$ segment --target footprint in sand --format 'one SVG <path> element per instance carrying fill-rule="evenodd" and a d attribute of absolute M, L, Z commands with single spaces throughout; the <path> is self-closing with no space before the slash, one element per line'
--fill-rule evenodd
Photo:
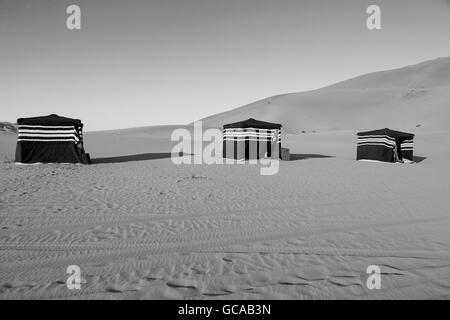
<path fill-rule="evenodd" d="M 142 288 L 140 286 L 136 285 L 130 285 L 126 284 L 122 285 L 116 284 L 111 284 L 113 285 L 109 285 L 105 288 L 106 292 L 115 293 L 120 293 L 130 291 L 140 291 Z"/>
<path fill-rule="evenodd" d="M 166 284 L 167 287 L 175 291 L 176 291 L 184 297 L 186 298 L 189 297 L 193 297 L 197 296 L 201 293 L 198 287 L 199 287 L 198 283 L 197 282 L 193 280 L 183 279 L 172 279 L 174 280 L 169 280 Z"/>
<path fill-rule="evenodd" d="M 1 285 L 1 288 L 7 289 L 26 288 L 31 288 L 36 286 L 36 283 L 32 282 L 26 282 L 21 280 L 15 279 L 14 280 L 6 282 Z"/>
<path fill-rule="evenodd" d="M 192 289 L 196 290 L 197 288 L 197 284 L 196 282 L 192 280 L 180 279 L 175 279 L 167 282 L 166 285 L 173 288 L 181 288 Z"/>

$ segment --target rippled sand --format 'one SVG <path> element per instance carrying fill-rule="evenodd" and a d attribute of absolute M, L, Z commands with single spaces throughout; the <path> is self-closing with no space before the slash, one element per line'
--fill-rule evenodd
<path fill-rule="evenodd" d="M 286 136 L 284 142 L 291 150 L 295 161 L 281 162 L 279 173 L 273 176 L 261 176 L 258 165 L 174 165 L 170 158 L 162 157 L 148 160 L 97 164 L 88 166 L 60 164 L 19 166 L 7 160 L 0 164 L 0 299 L 44 298 L 107 299 L 210 299 L 361 299 L 404 299 L 450 298 L 450 168 L 448 164 L 450 139 L 449 132 L 429 133 L 416 137 L 416 152 L 421 162 L 411 165 L 355 162 L 355 132 L 324 133 Z M 86 135 L 87 148 L 93 158 L 153 152 L 170 152 L 171 146 L 162 134 L 156 141 L 142 131 L 137 139 L 136 132 L 114 135 L 109 132 Z M 382 270 L 381 290 L 369 290 L 366 286 L 366 267 L 377 264 Z M 80 290 L 69 290 L 66 286 L 68 265 L 79 265 L 83 279 Z M 9 143 L 2 143 L 3 154 L 13 154 L 14 135 L 8 135 Z M 138 141 L 128 149 L 123 139 Z"/>

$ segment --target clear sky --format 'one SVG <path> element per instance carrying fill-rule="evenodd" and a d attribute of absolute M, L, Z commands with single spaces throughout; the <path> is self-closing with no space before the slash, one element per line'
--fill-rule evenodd
<path fill-rule="evenodd" d="M 450 56 L 450 1 L 442 0 L 159 0 L 0 0 L 0 121 L 14 121 L 19 117 L 44 115 L 53 113 L 82 119 L 87 130 L 95 130 L 164 124 L 184 124 L 273 95 L 314 89 L 369 72 L 400 67 L 443 56 Z M 366 28 L 366 8 L 371 4 L 380 5 L 382 12 L 382 30 L 370 31 Z M 71 4 L 81 5 L 82 30 L 71 31 L 66 28 L 66 7 Z"/>

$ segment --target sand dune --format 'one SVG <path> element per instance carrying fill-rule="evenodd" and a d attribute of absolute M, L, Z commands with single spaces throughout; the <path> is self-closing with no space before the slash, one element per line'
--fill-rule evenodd
<path fill-rule="evenodd" d="M 283 124 L 285 132 L 298 133 L 302 131 L 354 130 L 362 130 L 386 127 L 390 127 L 408 131 L 422 130 L 429 131 L 450 129 L 450 114 L 448 110 L 450 103 L 450 57 L 438 59 L 399 69 L 373 73 L 345 81 L 329 87 L 313 91 L 280 95 L 264 99 L 242 107 L 203 119 L 206 126 L 220 127 L 224 124 L 252 117 L 258 119 L 275 122 Z"/>
<path fill-rule="evenodd" d="M 0 133 L 15 133 L 17 132 L 17 128 L 16 125 L 13 124 L 8 122 L 0 122 Z"/>
<path fill-rule="evenodd" d="M 0 299 L 354 299 L 450 299 L 450 169 L 450 131 L 448 127 L 448 59 L 442 59 L 406 68 L 362 77 L 316 91 L 275 97 L 207 119 L 208 126 L 249 117 L 281 122 L 288 129 L 282 140 L 284 146 L 290 148 L 293 161 L 282 161 L 277 175 L 261 177 L 259 165 L 174 165 L 169 157 L 173 144 L 170 140 L 171 131 L 179 126 L 162 126 L 85 133 L 85 148 L 98 163 L 89 166 L 61 164 L 18 166 L 13 163 L 16 134 L 0 132 Z M 356 162 L 356 130 L 390 126 L 415 132 L 415 165 Z M 368 265 L 378 265 L 382 270 L 381 290 L 369 290 L 366 285 Z M 69 290 L 66 285 L 68 265 L 79 265 L 82 278 L 81 290 Z"/>

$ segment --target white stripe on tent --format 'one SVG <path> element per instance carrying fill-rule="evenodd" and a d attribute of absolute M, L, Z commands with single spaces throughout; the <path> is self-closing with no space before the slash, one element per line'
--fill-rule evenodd
<path fill-rule="evenodd" d="M 380 143 L 367 143 L 363 144 L 358 144 L 358 147 L 363 146 L 383 146 L 389 148 L 393 148 L 393 146 L 388 144 Z"/>
<path fill-rule="evenodd" d="M 19 132 L 18 137 L 39 137 L 43 138 L 45 137 L 49 138 L 66 137 L 73 137 L 78 139 L 77 135 L 73 134 L 59 134 L 49 135 L 37 133 L 38 134 L 28 133 L 20 133 Z"/>
<path fill-rule="evenodd" d="M 35 133 L 52 134 L 57 134 L 62 133 L 60 134 L 72 133 L 76 133 L 76 132 L 73 128 L 69 130 L 54 130 L 50 131 L 44 130 L 29 130 L 31 129 L 23 130 L 18 130 L 19 133 Z"/>
<path fill-rule="evenodd" d="M 365 135 L 363 136 L 358 136 L 358 139 L 373 138 L 386 138 L 391 140 L 395 140 L 396 139 L 387 135 Z"/>
<path fill-rule="evenodd" d="M 225 129 L 223 133 L 225 137 L 235 137 L 246 136 L 265 137 L 269 137 L 274 138 L 272 137 L 280 136 L 281 134 L 280 130 L 276 129 L 270 129 L 266 130 L 262 129 L 258 129 L 257 128 L 258 132 L 254 129 L 250 130 L 244 129 Z"/>
<path fill-rule="evenodd" d="M 271 137 L 278 134 L 276 132 L 268 133 L 264 133 L 246 132 L 228 132 L 224 133 L 224 136 L 264 136 Z"/>
<path fill-rule="evenodd" d="M 56 137 L 76 137 L 77 139 L 77 135 L 73 133 L 55 134 L 51 134 L 33 133 L 20 133 L 19 132 L 18 137 L 28 136 L 29 137 L 47 137 L 51 138 Z"/>
<path fill-rule="evenodd" d="M 277 134 L 257 134 L 253 133 L 241 134 L 236 134 L 228 133 L 223 136 L 225 137 L 243 137 L 247 136 L 256 137 L 265 137 L 272 138 L 272 137 Z"/>
<path fill-rule="evenodd" d="M 395 139 L 390 139 L 386 137 L 360 137 L 359 136 L 358 141 L 361 140 L 388 140 L 394 142 L 395 142 Z"/>
<path fill-rule="evenodd" d="M 276 130 L 280 130 L 278 129 L 266 129 L 250 127 L 248 128 L 227 128 L 223 130 L 225 131 L 229 131 L 227 130 L 235 131 L 239 131 L 248 130 L 246 131 L 253 130 L 266 130 L 270 131 L 271 130 L 275 131 Z"/>
<path fill-rule="evenodd" d="M 235 141 L 239 142 L 246 141 L 254 141 L 265 142 L 269 142 L 267 141 L 273 142 L 273 140 L 271 139 L 264 139 L 246 138 L 237 138 L 235 139 L 229 138 L 227 139 L 223 139 L 226 141 Z M 276 143 L 280 143 L 280 141 L 276 141 Z"/>
<path fill-rule="evenodd" d="M 19 125 L 18 131 L 21 132 L 40 132 L 47 133 L 68 132 L 77 132 L 77 128 L 75 126 L 43 126 L 23 125 Z"/>
<path fill-rule="evenodd" d="M 72 139 L 25 139 L 21 138 L 23 139 L 19 139 L 16 141 L 30 141 L 47 142 L 77 142 L 76 140 Z"/>
<path fill-rule="evenodd" d="M 363 141 L 358 141 L 358 145 L 369 144 L 367 143 L 378 144 L 386 144 L 392 146 L 396 145 L 395 142 L 392 142 L 388 140 L 367 140 Z"/>
<path fill-rule="evenodd" d="M 369 142 L 380 143 L 378 142 L 391 144 L 393 145 L 397 143 L 394 141 L 393 141 L 386 139 L 360 139 L 362 140 L 358 140 L 358 144 L 361 143 L 365 143 Z"/>
<path fill-rule="evenodd" d="M 268 141 L 280 143 L 281 142 L 281 138 L 271 137 L 253 137 L 249 136 L 241 137 L 235 137 L 229 136 L 222 139 L 225 141 L 257 141 L 266 142 Z"/>
<path fill-rule="evenodd" d="M 74 125 L 68 126 L 52 126 L 34 125 L 18 125 L 19 129 L 22 128 L 41 128 L 58 129 L 67 129 L 72 128 L 72 130 L 75 126 Z"/>
<path fill-rule="evenodd" d="M 19 132 L 18 135 L 21 136 L 38 136 L 47 137 L 64 136 L 76 136 L 76 134 L 74 133 L 53 133 L 49 134 L 43 133 L 27 133 Z"/>
<path fill-rule="evenodd" d="M 40 140 L 45 141 L 54 141 L 58 139 L 61 139 L 66 138 L 66 140 L 73 140 L 77 142 L 80 140 L 76 135 L 70 134 L 62 134 L 50 136 L 44 135 L 21 134 L 20 134 L 18 136 L 18 141 L 31 141 L 35 140 L 36 141 Z M 48 138 L 46 139 L 41 139 L 43 138 Z"/>
<path fill-rule="evenodd" d="M 394 139 L 390 139 L 383 137 L 374 137 L 370 138 L 364 137 L 365 138 L 360 137 L 362 138 L 358 138 L 358 141 L 362 141 L 366 140 L 375 141 L 386 140 L 391 142 L 395 142 L 395 140 Z"/>
<path fill-rule="evenodd" d="M 35 134 L 19 134 L 18 137 L 22 137 L 39 138 L 50 138 L 67 137 L 72 137 L 78 139 L 77 135 L 73 134 L 61 134 L 53 135 Z"/>
<path fill-rule="evenodd" d="M 279 130 L 277 129 L 242 129 L 236 128 L 238 129 L 228 129 L 222 130 L 226 133 L 230 133 L 228 132 L 235 133 L 256 133 L 258 130 L 258 133 L 263 133 L 268 132 L 268 133 L 272 132 L 276 132 Z M 262 131 L 263 130 L 265 131 Z"/>

